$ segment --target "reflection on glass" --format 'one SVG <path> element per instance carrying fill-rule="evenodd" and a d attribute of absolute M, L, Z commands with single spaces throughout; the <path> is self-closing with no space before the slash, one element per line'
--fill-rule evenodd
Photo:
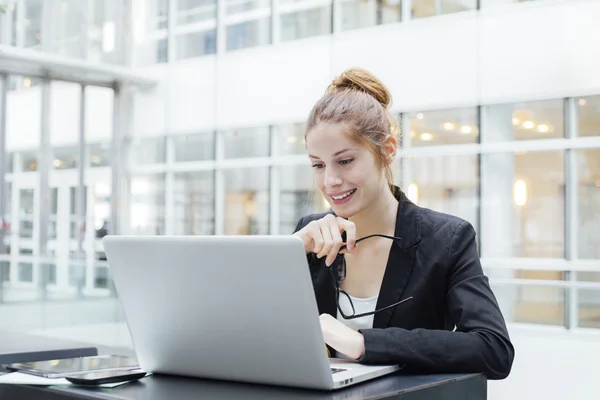
<path fill-rule="evenodd" d="M 402 0 L 369 0 L 365 1 L 357 0 L 341 0 L 341 27 L 342 31 L 367 27 L 400 21 L 402 13 Z"/>
<path fill-rule="evenodd" d="M 600 136 L 600 96 L 592 96 L 588 97 L 576 98 L 578 122 L 578 136 Z"/>
<path fill-rule="evenodd" d="M 130 152 L 133 164 L 135 165 L 156 164 L 166 163 L 166 141 L 165 137 L 151 137 L 143 138 L 137 137 L 132 140 L 130 148 Z"/>
<path fill-rule="evenodd" d="M 139 235 L 161 235 L 165 233 L 165 174 L 157 174 L 155 175 L 142 175 L 132 177 L 130 191 L 131 189 L 130 221 L 131 233 Z"/>
<path fill-rule="evenodd" d="M 600 288 L 578 288 L 577 290 L 579 326 L 587 328 L 600 328 Z M 591 282 L 600 285 L 600 272 L 589 272 L 577 271 L 577 280 L 581 282 Z"/>
<path fill-rule="evenodd" d="M 43 0 L 27 0 L 22 3 L 24 6 L 23 21 L 16 21 L 17 13 L 16 6 L 13 12 L 14 19 L 13 21 L 15 30 L 13 34 L 16 39 L 18 37 L 17 32 L 20 30 L 18 25 L 22 24 L 23 28 L 23 38 L 24 42 L 22 44 L 17 42 L 17 45 L 22 45 L 23 47 L 41 50 L 41 35 L 43 8 Z"/>
<path fill-rule="evenodd" d="M 197 161 L 214 160 L 215 142 L 215 136 L 213 132 L 206 132 L 206 133 L 183 135 L 174 136 L 171 138 L 174 149 L 175 162 L 188 162 Z"/>
<path fill-rule="evenodd" d="M 477 9 L 477 0 L 465 0 L 461 1 L 449 0 L 412 0 L 411 6 L 412 10 L 412 19 L 423 18 L 444 14 L 449 14 L 464 11 Z"/>
<path fill-rule="evenodd" d="M 226 13 L 227 15 L 232 14 L 242 13 L 248 11 L 260 9 L 266 9 L 270 8 L 270 0 L 225 0 Z"/>
<path fill-rule="evenodd" d="M 240 169 L 224 170 L 225 194 L 225 225 L 224 233 L 230 235 L 257 235 L 269 233 L 269 168 L 246 168 Z"/>
<path fill-rule="evenodd" d="M 291 12 L 282 14 L 280 19 L 281 33 L 281 40 L 282 42 L 331 33 L 332 29 L 331 20 L 331 6 Z"/>
<path fill-rule="evenodd" d="M 313 213 L 323 212 L 330 209 L 329 203 L 325 200 L 316 186 L 314 185 L 312 171 L 307 160 L 307 165 L 295 166 L 285 166 L 279 167 L 280 181 L 280 218 L 279 233 L 284 235 L 293 233 L 296 226 L 301 217 Z"/>
<path fill-rule="evenodd" d="M 14 163 L 15 153 L 13 152 L 8 152 L 7 154 L 6 152 L 5 169 L 6 173 L 12 173 L 14 169 Z"/>
<path fill-rule="evenodd" d="M 268 156 L 270 152 L 269 145 L 269 127 L 260 127 L 256 128 L 239 129 L 232 131 L 226 131 L 219 133 L 223 135 L 224 147 L 224 157 L 229 159 L 234 158 L 259 157 L 264 157 Z"/>
<path fill-rule="evenodd" d="M 194 23 L 195 22 L 211 20 L 216 18 L 217 10 L 217 0 L 179 0 L 176 2 L 177 6 L 177 12 L 176 17 L 178 26 Z"/>
<path fill-rule="evenodd" d="M 214 171 L 202 171 L 198 172 L 191 172 L 175 173 L 174 178 L 174 234 L 179 235 L 210 235 L 215 233 L 214 206 Z"/>
<path fill-rule="evenodd" d="M 52 163 L 55 170 L 72 169 L 76 168 L 78 163 L 79 157 L 79 148 L 76 146 L 70 146 L 68 147 L 64 147 L 56 148 L 52 149 L 54 158 Z"/>
<path fill-rule="evenodd" d="M 19 238 L 33 238 L 34 220 L 34 189 L 19 189 Z"/>
<path fill-rule="evenodd" d="M 413 112 L 408 115 L 409 121 L 409 132 L 407 133 L 412 147 L 419 147 L 443 145 L 477 143 L 479 134 L 478 129 L 478 116 L 477 109 L 473 107 L 466 108 L 440 110 L 417 112 Z"/>
<path fill-rule="evenodd" d="M 88 38 L 87 49 L 87 59 L 92 62 L 115 63 L 119 61 L 117 56 L 118 52 L 119 41 L 116 37 L 116 20 L 120 17 L 117 12 L 117 7 L 112 7 L 113 1 L 99 0 L 91 0 L 88 10 L 87 20 L 88 24 L 87 31 Z"/>
<path fill-rule="evenodd" d="M 508 322 L 514 322 L 545 325 L 564 325 L 565 321 L 565 289 L 561 288 L 536 285 L 497 284 L 492 279 L 491 284 L 492 289 L 497 296 L 499 304 L 504 316 Z"/>
<path fill-rule="evenodd" d="M 11 218 L 12 196 L 12 184 L 7 182 L 5 184 L 5 189 L 2 193 L 4 198 L 0 199 L 0 203 L 4 203 L 4 208 L 3 212 L 4 213 L 0 212 L 0 255 L 6 254 L 10 254 L 11 233 L 10 230 Z M 2 272 L 0 270 L 0 275 Z"/>
<path fill-rule="evenodd" d="M 541 151 L 515 154 L 488 154 L 482 156 L 482 180 L 487 182 L 482 201 L 484 206 L 483 223 L 484 229 L 482 233 L 484 257 L 506 257 L 563 258 L 565 249 L 564 224 L 564 167 L 562 151 Z"/>
<path fill-rule="evenodd" d="M 28 262 L 19 262 L 18 265 L 18 281 L 21 282 L 33 282 L 33 264 Z"/>
<path fill-rule="evenodd" d="M 280 125 L 275 127 L 276 143 L 275 143 L 277 155 L 307 154 L 305 143 L 305 123 L 292 124 Z"/>
<path fill-rule="evenodd" d="M 265 45 L 270 43 L 270 17 L 252 20 L 226 26 L 227 50 L 230 51 L 245 48 Z"/>
<path fill-rule="evenodd" d="M 95 143 L 88 145 L 88 149 L 90 157 L 90 161 L 89 165 L 92 167 L 103 167 L 110 166 L 111 162 L 111 154 L 110 143 Z"/>
<path fill-rule="evenodd" d="M 88 4 L 79 0 L 61 0 L 61 2 L 51 9 L 53 21 L 62 21 L 58 23 L 51 24 L 52 30 L 51 43 L 52 51 L 57 54 L 68 57 L 80 58 L 84 58 L 84 49 L 87 48 L 86 37 L 82 28 L 87 20 L 88 9 Z"/>
<path fill-rule="evenodd" d="M 86 221 L 92 221 L 94 233 L 93 243 L 94 259 L 106 260 L 102 243 L 102 238 L 111 232 L 110 220 L 111 210 L 110 202 L 111 198 L 112 188 L 110 181 L 98 180 L 88 188 L 89 194 L 91 197 L 91 209 L 88 210 L 86 205 Z"/>
<path fill-rule="evenodd" d="M 563 101 L 559 99 L 513 104 L 502 104 L 485 107 L 484 129 L 484 138 L 486 142 L 498 142 L 516 140 L 532 140 L 564 137 L 564 110 Z"/>
<path fill-rule="evenodd" d="M 208 30 L 177 35 L 175 38 L 176 46 L 176 58 L 179 60 L 198 57 L 204 55 L 216 53 L 216 28 Z"/>
<path fill-rule="evenodd" d="M 28 151 L 19 153 L 21 164 L 21 171 L 24 172 L 33 171 L 37 171 L 39 154 L 38 151 Z"/>
<path fill-rule="evenodd" d="M 600 149 L 587 149 L 585 150 L 577 150 L 576 156 L 578 167 L 578 203 L 579 225 L 578 223 L 579 258 L 586 259 L 600 259 Z"/>
<path fill-rule="evenodd" d="M 478 156 L 474 155 L 464 155 L 462 156 L 449 156 L 415 157 L 407 160 L 410 172 L 411 181 L 406 183 L 406 187 L 402 188 L 409 198 L 420 206 L 460 217 L 471 223 L 476 230 L 478 226 L 478 220 L 479 198 L 478 194 L 479 180 Z"/>

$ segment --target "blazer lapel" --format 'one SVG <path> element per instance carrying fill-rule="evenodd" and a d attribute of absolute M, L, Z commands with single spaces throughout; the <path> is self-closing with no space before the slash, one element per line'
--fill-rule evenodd
<path fill-rule="evenodd" d="M 421 239 L 421 217 L 420 208 L 413 203 L 397 188 L 395 194 L 399 202 L 395 231 L 395 236 L 400 237 L 402 241 L 395 241 L 391 248 L 378 299 L 377 308 L 382 308 L 403 300 L 402 295 L 408 283 L 415 264 L 418 244 Z M 396 307 L 387 310 L 379 312 L 374 315 L 373 328 L 383 328 L 387 327 Z M 397 307 L 403 307 L 402 303 Z"/>

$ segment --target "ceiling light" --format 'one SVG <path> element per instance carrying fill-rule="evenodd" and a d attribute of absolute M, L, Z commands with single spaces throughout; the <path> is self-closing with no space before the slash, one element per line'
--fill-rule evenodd
<path fill-rule="evenodd" d="M 469 134 L 473 132 L 473 128 L 467 125 L 465 125 L 461 127 L 461 133 L 465 134 Z"/>
<path fill-rule="evenodd" d="M 295 143 L 297 142 L 297 138 L 294 136 L 290 136 L 287 138 L 287 142 L 290 143 Z"/>
<path fill-rule="evenodd" d="M 31 86 L 31 79 L 29 78 L 24 78 L 23 83 L 23 87 L 28 88 L 32 87 Z"/>
<path fill-rule="evenodd" d="M 595 181 L 595 186 L 600 187 L 600 179 L 598 180 Z"/>
<path fill-rule="evenodd" d="M 425 132 L 420 135 L 420 139 L 423 141 L 431 141 L 433 139 L 433 135 L 431 133 Z"/>
<path fill-rule="evenodd" d="M 417 113 L 416 117 L 418 118 L 416 119 L 423 120 L 424 118 L 424 114 L 422 113 Z"/>
<path fill-rule="evenodd" d="M 91 157 L 91 161 L 95 164 L 97 164 L 101 163 L 101 158 L 99 156 L 95 155 Z"/>
<path fill-rule="evenodd" d="M 413 138 L 414 138 L 416 134 L 415 133 L 415 132 L 411 130 L 410 133 L 410 137 Z"/>
<path fill-rule="evenodd" d="M 455 124 L 451 122 L 445 122 L 442 126 L 444 130 L 451 130 L 455 129 Z"/>
<path fill-rule="evenodd" d="M 57 159 L 54 159 L 53 162 L 54 167 L 59 167 L 61 165 L 61 161 Z"/>
<path fill-rule="evenodd" d="M 24 19 L 23 22 L 24 25 L 27 26 L 30 24 L 30 20 L 28 19 Z"/>
<path fill-rule="evenodd" d="M 581 106 L 585 106 L 586 104 L 586 100 L 584 99 L 579 99 L 578 104 Z"/>
<path fill-rule="evenodd" d="M 107 21 L 103 23 L 102 32 L 102 48 L 103 52 L 108 53 L 112 53 L 115 49 L 115 44 L 116 26 L 114 21 Z"/>
<path fill-rule="evenodd" d="M 537 126 L 537 131 L 541 133 L 546 133 L 550 131 L 550 129 L 548 125 L 545 124 L 541 124 Z"/>
<path fill-rule="evenodd" d="M 521 207 L 525 205 L 527 202 L 527 185 L 525 181 L 521 180 L 517 180 L 514 184 L 513 193 L 513 198 L 516 205 Z"/>
<path fill-rule="evenodd" d="M 518 125 L 520 123 L 520 119 L 518 118 L 512 118 L 512 124 L 514 125 Z"/>
<path fill-rule="evenodd" d="M 8 7 L 10 11 L 14 10 L 15 6 L 15 5 L 14 3 L 10 3 Z"/>
<path fill-rule="evenodd" d="M 419 189 L 416 183 L 410 183 L 407 188 L 407 196 L 409 200 L 416 204 L 418 203 L 419 195 Z"/>
<path fill-rule="evenodd" d="M 517 149 L 519 150 L 516 150 L 516 155 L 524 155 L 528 152 L 526 151 L 521 149 Z"/>
<path fill-rule="evenodd" d="M 525 121 L 522 126 L 523 126 L 523 128 L 527 129 L 531 129 L 536 125 L 531 121 Z"/>

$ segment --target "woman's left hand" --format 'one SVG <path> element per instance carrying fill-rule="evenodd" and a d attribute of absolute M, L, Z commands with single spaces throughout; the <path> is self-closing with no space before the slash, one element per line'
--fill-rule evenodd
<path fill-rule="evenodd" d="M 337 351 L 355 360 L 360 358 L 364 352 L 364 339 L 362 334 L 348 327 L 334 317 L 329 314 L 320 314 L 320 323 L 325 343 L 333 348 Z"/>

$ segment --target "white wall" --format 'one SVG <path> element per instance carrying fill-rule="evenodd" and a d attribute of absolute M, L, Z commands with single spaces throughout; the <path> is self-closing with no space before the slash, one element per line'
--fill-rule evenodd
<path fill-rule="evenodd" d="M 313 104 L 323 92 L 330 80 L 348 67 L 361 66 L 373 71 L 388 85 L 394 97 L 394 111 L 429 109 L 600 93 L 600 47 L 598 43 L 600 32 L 597 17 L 600 13 L 600 2 L 572 0 L 524 3 L 492 8 L 479 12 L 467 12 L 386 25 L 229 53 L 221 56 L 210 56 L 147 69 L 148 73 L 162 80 L 154 93 L 137 94 L 135 109 L 135 135 L 151 135 L 304 120 Z"/>

